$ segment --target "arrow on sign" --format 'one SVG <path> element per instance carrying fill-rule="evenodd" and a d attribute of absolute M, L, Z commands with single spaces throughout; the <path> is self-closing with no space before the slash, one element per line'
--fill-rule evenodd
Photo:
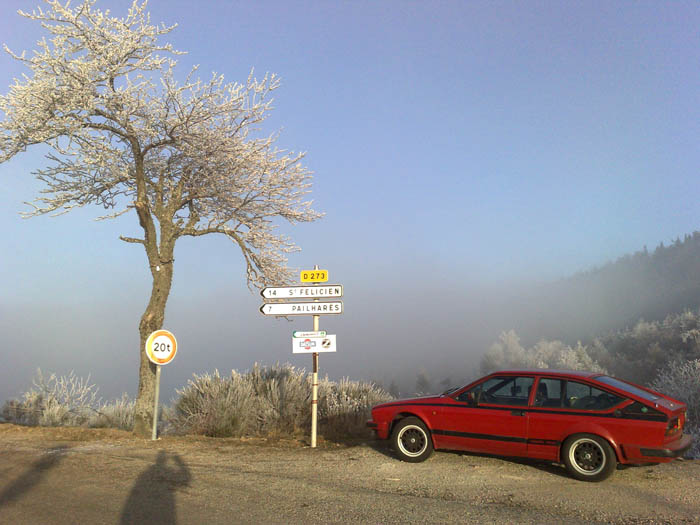
<path fill-rule="evenodd" d="M 261 313 L 265 315 L 281 316 L 296 315 L 315 315 L 338 314 L 343 313 L 343 305 L 342 301 L 330 301 L 328 302 L 315 302 L 293 303 L 269 303 L 263 304 L 260 308 Z"/>

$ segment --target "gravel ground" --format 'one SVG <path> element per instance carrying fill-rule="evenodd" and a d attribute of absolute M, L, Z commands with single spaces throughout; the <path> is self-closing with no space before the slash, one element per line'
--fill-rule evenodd
<path fill-rule="evenodd" d="M 46 429 L 0 424 L 0 523 L 285 523 L 602 523 L 700 523 L 700 460 L 675 461 L 671 464 L 621 469 L 603 483 L 585 483 L 570 479 L 559 465 L 438 451 L 425 463 L 411 464 L 398 461 L 377 441 L 347 447 L 324 442 L 315 450 L 296 440 L 278 441 L 166 437 L 154 442 L 136 438 L 129 433 L 102 429 Z"/>

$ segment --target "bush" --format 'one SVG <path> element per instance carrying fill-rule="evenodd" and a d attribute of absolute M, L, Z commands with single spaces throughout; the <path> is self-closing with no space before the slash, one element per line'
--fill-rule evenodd
<path fill-rule="evenodd" d="M 263 367 L 256 364 L 250 372 L 240 373 L 234 370 L 228 377 L 222 377 L 217 370 L 213 374 L 194 375 L 186 387 L 177 391 L 178 397 L 173 407 L 162 407 L 159 411 L 159 433 L 195 434 L 218 437 L 299 435 L 308 432 L 311 422 L 311 379 L 305 371 L 288 364 Z M 4 403 L 1 416 L 10 422 L 27 425 L 104 427 L 128 430 L 133 429 L 134 403 L 125 393 L 120 399 L 110 403 L 102 403 L 97 397 L 97 388 L 86 380 L 78 378 L 71 372 L 68 376 L 60 377 L 52 374 L 47 378 L 38 370 L 33 389 L 25 393 L 22 400 L 11 400 Z M 319 380 L 318 418 L 319 434 L 329 439 L 342 439 L 368 435 L 365 425 L 372 406 L 392 399 L 392 396 L 374 384 L 343 379 L 338 383 L 325 378 Z"/>
<path fill-rule="evenodd" d="M 34 388 L 24 394 L 22 401 L 13 400 L 6 402 L 3 408 L 3 417 L 12 422 L 29 425 L 54 426 L 78 426 L 87 425 L 94 413 L 97 402 L 97 388 L 86 380 L 76 377 L 72 371 L 68 376 L 57 377 L 55 373 L 46 378 L 39 368 L 33 382 Z"/>
<path fill-rule="evenodd" d="M 98 388 L 87 379 L 79 378 L 71 371 L 68 376 L 58 376 L 53 373 L 47 377 L 38 369 L 33 382 L 33 388 L 23 394 L 22 400 L 8 400 L 2 407 L 2 417 L 7 421 L 18 424 L 34 426 L 79 426 L 116 428 L 130 430 L 133 426 L 133 416 L 134 402 L 129 400 L 125 393 L 121 399 L 111 403 L 103 403 L 97 397 Z"/>
<path fill-rule="evenodd" d="M 188 380 L 188 386 L 177 392 L 180 397 L 175 404 L 172 423 L 177 433 L 206 435 L 211 437 L 240 436 L 256 431 L 255 425 L 258 413 L 258 399 L 252 387 L 252 383 L 239 373 L 233 370 L 229 379 L 222 378 L 217 369 L 214 374 L 194 375 L 194 380 Z"/>
<path fill-rule="evenodd" d="M 308 431 L 311 421 L 311 382 L 304 369 L 298 369 L 288 364 L 262 368 L 256 364 L 252 371 L 242 374 L 232 370 L 230 378 L 222 378 L 217 370 L 212 374 L 196 375 L 188 382 L 188 386 L 177 392 L 180 397 L 175 404 L 171 421 L 176 432 L 184 434 L 200 434 L 214 437 L 254 435 L 259 436 L 294 435 Z M 366 434 L 365 422 L 373 405 L 390 400 L 391 396 L 373 384 L 344 379 L 337 383 L 324 379 L 319 381 L 318 401 L 319 433 L 330 440 Z"/>
<path fill-rule="evenodd" d="M 692 434 L 694 438 L 693 448 L 689 451 L 688 456 L 700 458 L 700 359 L 686 361 L 675 361 L 668 364 L 659 372 L 656 378 L 651 384 L 651 388 L 684 402 L 687 406 L 687 417 L 686 432 Z"/>
<path fill-rule="evenodd" d="M 366 435 L 366 429 L 365 425 L 371 414 L 372 406 L 392 400 L 392 396 L 382 389 L 371 383 L 352 381 L 347 378 L 344 378 L 338 383 L 325 380 L 319 384 L 319 418 L 321 422 L 321 433 L 328 439 L 341 439 L 351 437 L 360 437 Z"/>
<path fill-rule="evenodd" d="M 96 413 L 91 419 L 89 423 L 89 427 L 104 428 L 114 428 L 129 431 L 133 429 L 134 410 L 135 400 L 130 400 L 127 394 L 123 393 L 121 398 L 110 403 L 101 404 Z"/>

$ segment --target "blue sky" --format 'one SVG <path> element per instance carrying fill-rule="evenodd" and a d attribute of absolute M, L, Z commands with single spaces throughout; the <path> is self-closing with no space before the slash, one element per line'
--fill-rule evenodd
<path fill-rule="evenodd" d="M 150 0 L 151 21 L 180 24 L 167 40 L 188 54 L 178 58 L 183 76 L 196 63 L 203 77 L 216 70 L 230 80 L 244 80 L 253 67 L 258 75 L 274 71 L 283 81 L 264 132 L 281 131 L 279 146 L 307 153 L 305 163 L 315 174 L 312 198 L 326 216 L 320 222 L 284 229 L 304 250 L 289 260 L 294 268 L 328 268 L 332 281 L 345 285 L 345 315 L 321 320 L 322 327 L 338 335 L 338 354 L 321 357 L 321 371 L 334 377 L 383 378 L 425 367 L 466 370 L 506 326 L 480 330 L 480 307 L 489 293 L 532 282 L 554 280 L 699 229 L 700 99 L 700 5 L 696 2 L 202 2 Z M 19 219 L 18 213 L 40 188 L 29 173 L 44 163 L 40 149 L 34 149 L 1 166 L 0 327 L 0 399 L 15 396 L 29 385 L 34 368 L 91 375 L 106 397 L 136 390 L 137 324 L 150 292 L 145 257 L 139 246 L 119 242 L 118 236 L 138 233 L 135 216 L 95 223 L 100 210 L 86 208 L 58 218 Z M 290 355 L 290 331 L 311 328 L 310 317 L 281 322 L 259 315 L 261 299 L 246 289 L 241 255 L 224 238 L 181 239 L 176 250 L 175 281 L 164 324 L 177 335 L 182 350 L 162 375 L 167 392 L 185 384 L 190 374 L 288 361 L 309 369 L 311 358 Z M 14 50 L 33 49 L 41 28 L 13 14 L 18 8 L 30 10 L 38 1 L 3 0 L 0 39 Z M 22 68 L 5 54 L 0 55 L 0 92 L 4 93 Z M 111 0 L 97 3 L 122 17 L 129 3 Z"/>

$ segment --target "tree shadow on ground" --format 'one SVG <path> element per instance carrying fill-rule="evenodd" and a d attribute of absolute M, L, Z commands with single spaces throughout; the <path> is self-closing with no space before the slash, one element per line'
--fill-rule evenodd
<path fill-rule="evenodd" d="M 56 466 L 62 458 L 68 447 L 64 446 L 59 446 L 51 449 L 44 453 L 41 458 L 34 462 L 28 470 L 3 490 L 0 493 L 0 507 L 18 499 L 25 493 L 31 491 L 41 480 L 47 471 Z"/>
<path fill-rule="evenodd" d="M 161 450 L 158 454 L 155 463 L 142 472 L 136 480 L 122 511 L 120 524 L 147 523 L 164 523 L 173 524 L 177 523 L 177 517 L 175 497 L 176 489 L 188 486 L 191 480 L 191 476 L 189 470 L 179 455 L 175 454 L 169 454 Z"/>

